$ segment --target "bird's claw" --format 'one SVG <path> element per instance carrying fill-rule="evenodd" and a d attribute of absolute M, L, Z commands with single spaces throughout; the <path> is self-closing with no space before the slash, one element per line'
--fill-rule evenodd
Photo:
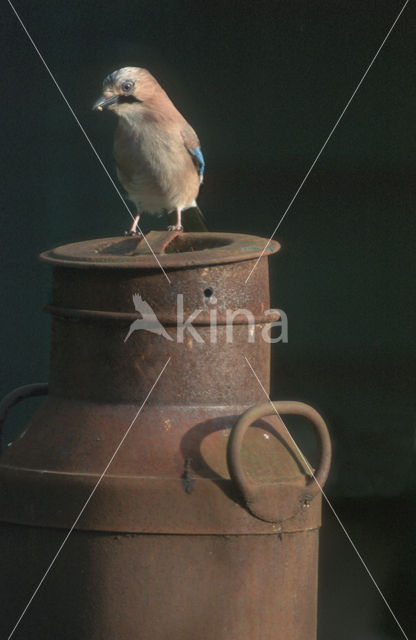
<path fill-rule="evenodd" d="M 131 236 L 138 237 L 142 236 L 142 234 L 140 231 L 129 229 L 131 230 L 127 230 L 124 232 L 124 236 L 131 237 Z"/>
<path fill-rule="evenodd" d="M 181 225 L 169 225 L 168 228 L 169 231 L 177 231 L 182 232 L 183 230 L 183 226 Z"/>

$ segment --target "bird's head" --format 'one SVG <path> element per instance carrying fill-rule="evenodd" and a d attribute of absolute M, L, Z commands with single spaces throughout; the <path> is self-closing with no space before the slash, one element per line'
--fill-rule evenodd
<path fill-rule="evenodd" d="M 158 83 L 148 71 L 142 68 L 132 67 L 126 67 L 113 72 L 107 76 L 103 83 L 103 94 L 94 104 L 93 109 L 101 111 L 105 109 L 109 109 L 120 115 L 136 110 L 153 95 L 154 91 L 158 87 Z"/>

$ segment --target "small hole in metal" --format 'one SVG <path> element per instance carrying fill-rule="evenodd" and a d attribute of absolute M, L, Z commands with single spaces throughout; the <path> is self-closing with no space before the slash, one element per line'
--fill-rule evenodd
<path fill-rule="evenodd" d="M 213 289 L 210 287 L 209 287 L 204 290 L 204 296 L 207 298 L 211 298 L 213 295 Z"/>

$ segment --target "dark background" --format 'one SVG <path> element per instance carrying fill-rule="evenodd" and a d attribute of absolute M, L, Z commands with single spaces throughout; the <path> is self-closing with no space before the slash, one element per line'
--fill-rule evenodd
<path fill-rule="evenodd" d="M 341 519 L 409 637 L 415 632 L 415 470 L 413 281 L 414 214 L 415 8 L 410 2 L 277 233 L 283 250 L 271 260 L 273 306 L 285 310 L 289 319 L 289 343 L 274 345 L 273 398 L 306 400 L 321 410 L 329 422 L 334 445 L 334 464 L 326 490 Z M 17 0 L 14 5 L 113 178 L 112 141 L 115 117 L 90 111 L 106 74 L 125 65 L 148 67 L 199 134 L 208 169 L 199 200 L 212 230 L 245 232 L 269 237 L 398 13 L 404 2 L 243 1 L 85 2 L 70 0 L 36 2 Z M 1 151 L 3 186 L 1 197 L 2 302 L 0 306 L 2 335 L 1 394 L 21 384 L 48 379 L 49 318 L 41 311 L 49 296 L 50 272 L 36 260 L 38 253 L 54 246 L 100 236 L 119 235 L 129 224 L 129 216 L 7 3 L 1 9 L 3 140 Z M 330 510 L 325 508 L 322 534 L 319 640 L 395 640 L 403 637 Z M 7 426 L 5 441 L 13 439 L 34 407 L 17 408 Z M 144 218 L 143 227 L 148 230 L 154 223 Z"/>

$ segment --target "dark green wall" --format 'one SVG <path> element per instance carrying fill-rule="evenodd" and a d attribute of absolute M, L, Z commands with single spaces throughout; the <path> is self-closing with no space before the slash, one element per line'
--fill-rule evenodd
<path fill-rule="evenodd" d="M 112 136 L 115 122 L 111 115 L 91 112 L 105 74 L 124 65 L 148 66 L 198 132 L 208 164 L 200 202 L 212 229 L 270 235 L 400 9 L 402 2 L 245 1 L 235 2 L 105 2 L 69 0 L 35 2 L 16 0 L 15 6 L 103 160 L 113 175 Z M 414 221 L 414 110 L 415 106 L 414 37 L 415 8 L 409 5 L 278 232 L 283 250 L 271 260 L 273 306 L 283 308 L 289 316 L 289 344 L 274 347 L 273 397 L 304 399 L 319 407 L 329 420 L 336 449 L 329 491 L 338 495 L 393 495 L 405 493 L 416 485 L 412 471 L 414 420 L 412 391 L 414 350 L 412 296 Z M 7 3 L 2 3 L 2 20 L 3 184 L 1 206 L 2 276 L 2 394 L 19 384 L 48 379 L 49 319 L 41 310 L 49 295 L 49 270 L 36 261 L 39 251 L 64 243 L 123 232 L 130 219 Z M 8 425 L 7 440 L 31 410 L 20 408 Z"/>

